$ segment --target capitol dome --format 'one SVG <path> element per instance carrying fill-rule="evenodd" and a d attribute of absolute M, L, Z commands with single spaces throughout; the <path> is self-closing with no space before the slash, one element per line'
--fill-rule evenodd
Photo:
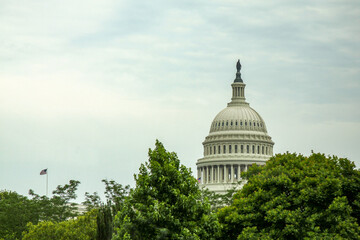
<path fill-rule="evenodd" d="M 219 113 L 217 115 L 213 121 L 210 129 L 210 133 L 213 132 L 220 131 L 243 130 L 254 131 L 258 131 L 267 133 L 266 127 L 264 122 L 260 115 L 253 109 L 247 104 L 245 104 L 238 106 L 234 106 L 228 107 L 224 109 Z"/>
<path fill-rule="evenodd" d="M 226 108 L 219 112 L 211 123 L 209 135 L 205 139 L 203 143 L 204 149 L 204 157 L 197 161 L 197 170 L 199 183 L 210 190 L 220 193 L 224 193 L 236 183 L 241 180 L 241 172 L 246 171 L 253 164 L 263 165 L 272 156 L 274 143 L 271 138 L 267 133 L 266 124 L 262 118 L 245 100 L 245 85 L 242 80 L 240 70 L 242 68 L 239 60 L 236 65 L 237 69 L 236 77 L 232 85 L 232 97 Z"/>

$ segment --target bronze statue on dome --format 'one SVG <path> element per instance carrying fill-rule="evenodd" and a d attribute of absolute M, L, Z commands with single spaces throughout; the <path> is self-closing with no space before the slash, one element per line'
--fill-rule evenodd
<path fill-rule="evenodd" d="M 240 60 L 238 60 L 236 65 L 237 71 L 238 72 L 240 72 L 241 68 Z"/>

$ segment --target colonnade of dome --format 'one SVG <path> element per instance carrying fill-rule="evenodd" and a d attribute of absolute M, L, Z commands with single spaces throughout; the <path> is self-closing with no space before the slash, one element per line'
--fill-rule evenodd
<path fill-rule="evenodd" d="M 198 178 L 202 179 L 202 180 L 204 184 L 215 183 L 235 183 L 241 180 L 241 173 L 248 170 L 249 167 L 251 167 L 251 164 L 227 164 L 223 165 L 209 165 L 201 167 L 198 168 Z"/>
<path fill-rule="evenodd" d="M 238 61 L 237 66 L 236 78 L 232 84 L 232 97 L 226 108 L 219 112 L 214 119 L 210 127 L 210 132 L 203 143 L 204 149 L 204 157 L 197 160 L 197 176 L 200 184 L 210 190 L 220 193 L 224 193 L 236 183 L 241 180 L 241 172 L 246 171 L 253 164 L 263 165 L 273 154 L 273 147 L 274 143 L 271 138 L 267 133 L 267 129 L 264 121 L 260 115 L 253 109 L 249 105 L 245 100 L 245 85 L 242 80 L 240 71 L 241 67 L 240 61 Z"/>

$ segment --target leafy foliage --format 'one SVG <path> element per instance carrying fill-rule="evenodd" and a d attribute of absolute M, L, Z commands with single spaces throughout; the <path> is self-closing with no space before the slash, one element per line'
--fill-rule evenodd
<path fill-rule="evenodd" d="M 92 194 L 85 192 L 85 200 L 82 204 L 86 206 L 88 211 L 92 210 L 93 209 L 100 208 L 103 204 L 99 195 L 95 192 Z"/>
<path fill-rule="evenodd" d="M 139 174 L 135 176 L 136 184 L 136 188 L 131 191 L 129 197 L 125 201 L 124 205 L 116 217 L 114 225 L 116 232 L 113 239 L 214 239 L 219 230 L 219 226 L 215 216 L 211 213 L 210 206 L 206 199 L 200 202 L 201 193 L 196 180 L 192 175 L 190 170 L 181 164 L 175 153 L 166 151 L 163 145 L 157 140 L 155 150 L 149 150 L 149 161 L 141 165 Z"/>
<path fill-rule="evenodd" d="M 126 197 L 128 196 L 130 187 L 131 186 L 127 185 L 123 187 L 122 184 L 117 183 L 113 180 L 107 181 L 109 180 L 104 179 L 101 181 L 105 183 L 105 192 L 104 192 L 107 199 L 107 204 L 111 206 L 112 210 L 113 213 L 117 213 L 121 208 Z"/>
<path fill-rule="evenodd" d="M 100 240 L 110 240 L 112 236 L 113 230 L 112 224 L 113 222 L 113 215 L 111 211 L 111 207 L 108 205 L 103 205 L 103 206 L 99 208 L 97 218 L 97 239 Z"/>
<path fill-rule="evenodd" d="M 97 192 L 90 194 L 87 191 L 85 194 L 85 200 L 82 204 L 86 205 L 88 210 L 94 209 L 98 209 L 97 224 L 97 239 L 102 240 L 111 239 L 113 229 L 112 225 L 113 219 L 116 214 L 121 208 L 123 204 L 124 200 L 128 195 L 130 187 L 129 185 L 124 186 L 121 184 L 117 183 L 113 180 L 107 180 L 105 179 L 101 181 L 105 183 L 105 192 L 104 192 L 107 202 L 105 203 L 102 202 Z"/>
<path fill-rule="evenodd" d="M 26 224 L 29 222 L 37 223 L 39 218 L 37 214 L 33 212 L 34 206 L 33 202 L 27 198 L 14 192 L 8 191 L 0 191 L 0 239 L 19 239 L 22 233 L 26 228 Z"/>
<path fill-rule="evenodd" d="M 27 225 L 28 229 L 23 235 L 23 240 L 50 240 L 48 239 L 57 240 L 92 240 L 96 239 L 96 222 L 97 210 L 92 210 L 85 215 L 77 217 L 76 219 L 72 219 L 60 222 L 45 221 L 39 222 L 36 226 L 31 223 Z"/>
<path fill-rule="evenodd" d="M 263 166 L 253 166 L 242 176 L 248 179 L 242 190 L 235 194 L 231 205 L 218 211 L 219 221 L 223 224 L 222 235 L 228 239 L 338 239 L 342 238 L 351 239 L 360 239 L 360 229 L 359 225 L 360 217 L 360 171 L 355 169 L 355 165 L 348 160 L 335 157 L 326 157 L 321 154 L 312 154 L 309 158 L 301 155 L 285 153 L 272 158 Z"/>
<path fill-rule="evenodd" d="M 124 186 L 112 180 L 103 179 L 102 181 L 105 185 L 105 192 L 104 192 L 106 199 L 106 204 L 110 206 L 111 206 L 113 212 L 115 213 L 120 210 L 121 205 L 124 201 L 125 197 L 127 197 L 129 193 L 130 186 L 128 185 Z M 95 192 L 91 194 L 87 192 L 85 194 L 85 201 L 82 203 L 87 206 L 88 209 L 99 208 L 104 205 L 104 204 L 101 200 L 99 195 Z"/>
<path fill-rule="evenodd" d="M 215 212 L 221 208 L 231 205 L 233 201 L 233 196 L 240 188 L 241 182 L 237 182 L 239 183 L 234 184 L 232 188 L 228 190 L 225 194 L 218 194 L 205 188 L 205 187 L 201 189 L 202 195 L 201 197 L 202 201 L 206 200 L 210 202 L 211 210 Z"/>
<path fill-rule="evenodd" d="M 41 196 L 37 194 L 32 190 L 29 190 L 29 195 L 31 195 L 34 203 L 35 208 L 33 209 L 39 216 L 39 220 L 44 221 L 52 221 L 59 222 L 77 216 L 76 208 L 75 203 L 71 203 L 70 201 L 76 199 L 76 193 L 75 193 L 80 182 L 75 180 L 70 180 L 69 184 L 65 184 L 64 186 L 59 185 L 53 192 L 53 197 L 49 198 L 46 196 Z"/>
<path fill-rule="evenodd" d="M 27 197 L 20 195 L 15 192 L 1 191 L 0 194 L 0 238 L 9 239 L 19 239 L 22 233 L 26 228 L 27 223 L 37 224 L 40 221 L 50 221 L 59 222 L 77 216 L 76 207 L 69 201 L 76 198 L 75 192 L 80 182 L 72 179 L 69 183 L 63 186 L 58 185 L 57 189 L 53 192 L 54 196 L 50 198 L 36 194 L 33 190 L 29 190 L 29 194 L 33 197 L 29 200 Z"/>

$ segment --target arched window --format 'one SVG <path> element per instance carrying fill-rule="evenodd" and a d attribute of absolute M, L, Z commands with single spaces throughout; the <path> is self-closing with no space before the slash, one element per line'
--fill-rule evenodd
<path fill-rule="evenodd" d="M 242 127 L 243 124 L 241 120 L 240 124 Z"/>
<path fill-rule="evenodd" d="M 221 148 L 222 147 L 218 146 L 218 154 L 222 153 L 221 152 Z"/>
<path fill-rule="evenodd" d="M 258 128 L 259 127 L 259 123 L 257 123 Z"/>
<path fill-rule="evenodd" d="M 245 120 L 245 126 L 247 126 L 247 122 Z"/>
<path fill-rule="evenodd" d="M 226 122 L 226 126 L 228 126 L 228 122 Z"/>
<path fill-rule="evenodd" d="M 237 120 L 235 123 L 236 127 L 238 124 Z"/>
<path fill-rule="evenodd" d="M 230 125 L 232 126 L 233 124 L 232 120 Z"/>
<path fill-rule="evenodd" d="M 216 154 L 216 146 L 213 147 L 214 154 Z"/>
<path fill-rule="evenodd" d="M 225 155 L 226 151 L 226 145 L 223 145 L 223 152 Z"/>
<path fill-rule="evenodd" d="M 249 126 L 251 126 L 251 122 L 249 122 Z"/>
<path fill-rule="evenodd" d="M 262 154 L 264 154 L 264 146 L 262 146 Z"/>
<path fill-rule="evenodd" d="M 241 153 L 245 152 L 244 151 L 243 145 L 241 145 Z"/>
<path fill-rule="evenodd" d="M 238 145 L 235 145 L 235 153 L 239 152 L 238 151 Z"/>
<path fill-rule="evenodd" d="M 222 122 L 222 126 L 224 126 L 224 122 Z"/>
<path fill-rule="evenodd" d="M 232 148 L 230 144 L 229 147 L 229 153 L 232 153 Z"/>
<path fill-rule="evenodd" d="M 209 152 L 211 156 L 212 153 L 212 147 L 210 145 L 209 149 L 210 151 Z"/>
<path fill-rule="evenodd" d="M 249 153 L 249 145 L 247 145 L 247 153 Z"/>
<path fill-rule="evenodd" d="M 252 153 L 255 153 L 255 147 L 256 146 L 252 145 Z"/>
<path fill-rule="evenodd" d="M 260 146 L 257 146 L 257 153 L 260 154 Z"/>

